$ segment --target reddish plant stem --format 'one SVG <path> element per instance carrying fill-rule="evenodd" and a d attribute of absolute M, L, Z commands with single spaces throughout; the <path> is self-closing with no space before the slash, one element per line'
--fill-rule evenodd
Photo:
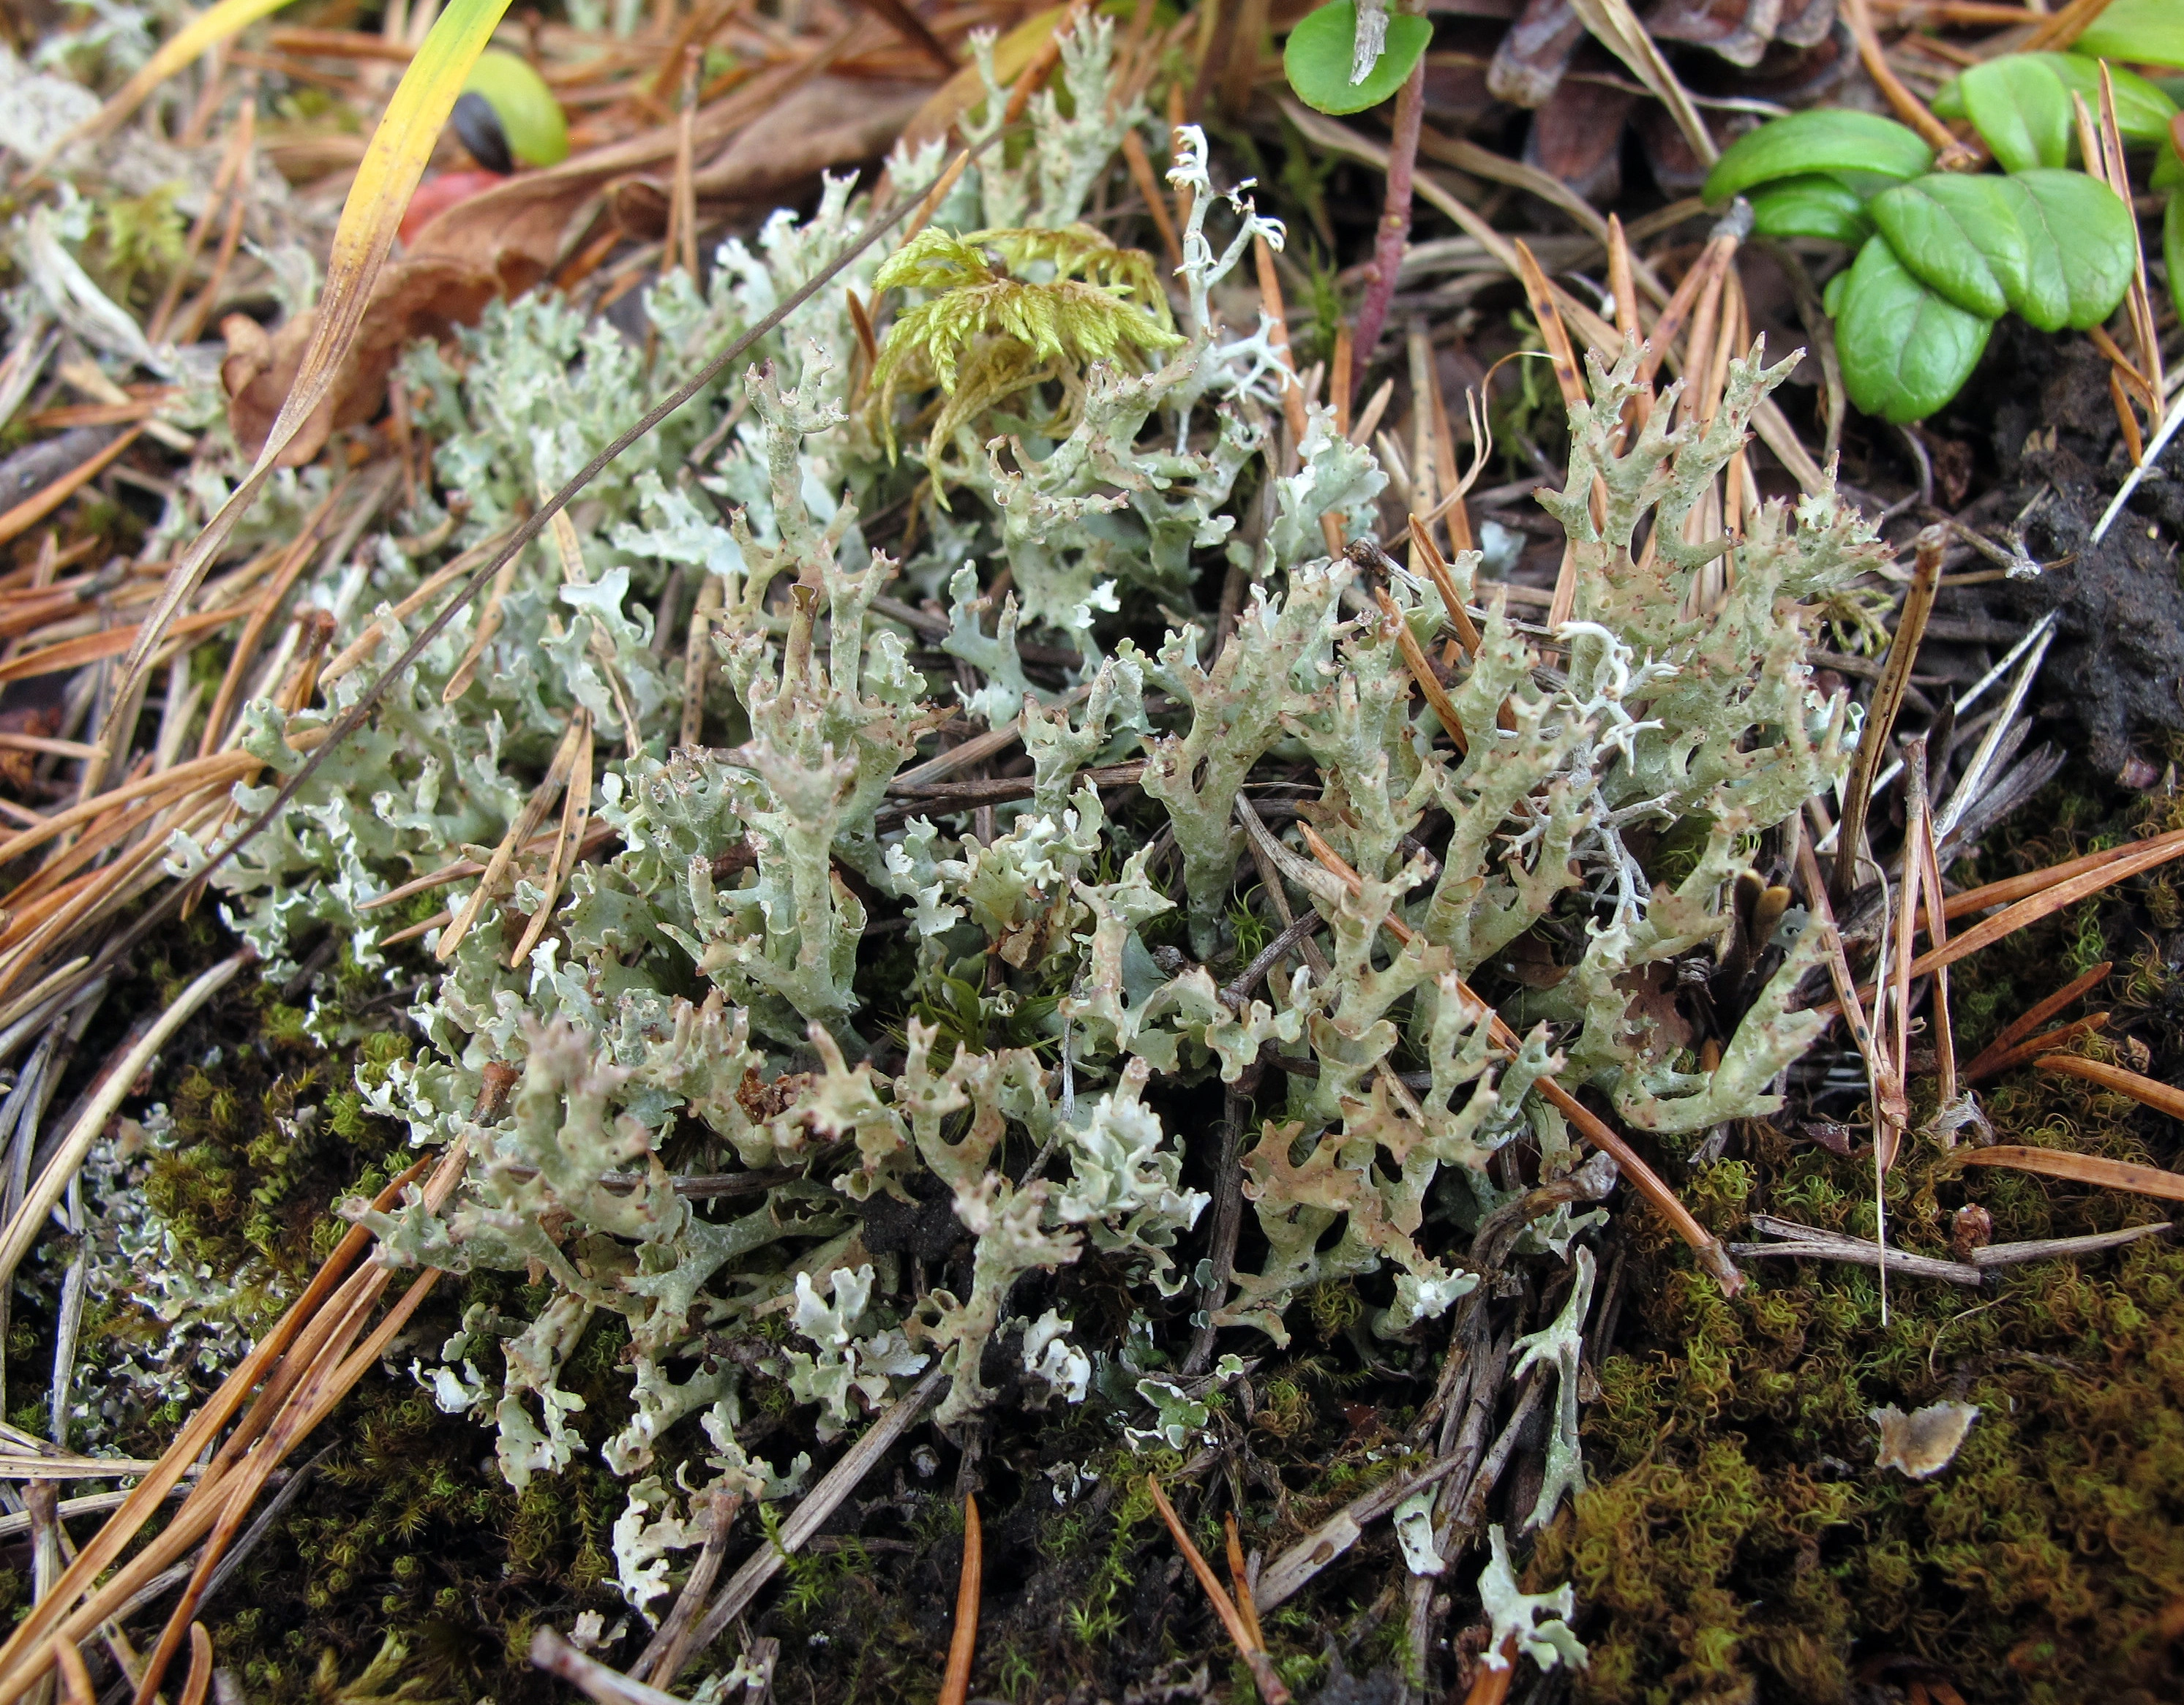
<path fill-rule="evenodd" d="M 1422 124 L 1424 58 L 1423 53 L 1397 94 L 1386 183 L 1386 197 L 1367 290 L 1358 308 L 1354 341 L 1354 384 L 1362 382 L 1387 319 L 1411 225 L 1414 172 Z"/>

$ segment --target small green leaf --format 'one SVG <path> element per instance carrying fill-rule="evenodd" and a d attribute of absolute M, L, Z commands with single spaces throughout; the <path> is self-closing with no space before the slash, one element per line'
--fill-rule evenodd
<path fill-rule="evenodd" d="M 1995 180 L 2008 197 L 2025 243 L 2025 280 L 2009 306 L 2041 330 L 2082 330 L 2103 321 L 2117 307 L 2136 270 L 2135 230 L 2129 208 L 2105 186 L 2076 171 L 2039 169 Z"/>
<path fill-rule="evenodd" d="M 1839 299 L 1836 332 L 1845 388 L 1851 401 L 1864 412 L 1900 424 L 1923 419 L 1951 400 L 1969 377 L 1985 348 L 1993 322 L 1958 308 L 1928 289 L 1899 264 L 1884 237 L 1869 240 L 1850 269 Z"/>
<path fill-rule="evenodd" d="M 2120 65 L 2109 65 L 2114 94 L 2119 131 L 2127 146 L 2147 146 L 2161 140 L 2178 110 L 2177 103 L 2161 88 Z M 2067 92 L 2075 92 L 2086 99 L 2089 111 L 2098 116 L 2100 110 L 2100 61 L 2082 53 L 2039 53 L 2021 57 L 2037 60 L 2057 75 Z"/>
<path fill-rule="evenodd" d="M 488 48 L 479 55 L 465 84 L 465 92 L 482 96 L 499 119 L 510 154 L 520 164 L 535 168 L 557 164 L 570 153 L 566 119 L 561 108 L 538 73 L 524 59 L 503 49 Z"/>
<path fill-rule="evenodd" d="M 2004 170 L 2014 172 L 2042 167 L 2059 168 L 2066 164 L 2075 120 L 2069 93 L 2058 73 L 2030 55 L 2010 55 L 1967 69 L 1958 80 L 1964 111 Z"/>
<path fill-rule="evenodd" d="M 2026 242 L 2015 218 L 2013 200 L 2000 187 L 2007 180 L 1993 175 L 1933 174 L 1891 189 L 1875 197 L 1869 207 L 1873 220 L 1906 271 L 1957 307 L 1989 319 L 1999 318 L 2026 288 Z"/>
<path fill-rule="evenodd" d="M 1859 195 L 1836 177 L 1815 175 L 1775 180 L 1756 190 L 1751 198 L 1756 233 L 1768 236 L 1819 238 L 1856 247 L 1873 233 Z"/>
<path fill-rule="evenodd" d="M 1951 78 L 1938 89 L 1929 102 L 1930 108 L 1938 119 L 1951 122 L 1964 119 L 1966 115 L 1960 78 Z"/>
<path fill-rule="evenodd" d="M 1839 317 L 1842 297 L 1847 287 L 1852 268 L 1847 265 L 1831 276 L 1823 288 L 1821 298 L 1823 309 L 1831 319 Z"/>
<path fill-rule="evenodd" d="M 2184 146 L 2184 140 L 2172 135 L 2158 153 L 2149 180 L 2149 187 L 2156 191 L 2184 186 L 2184 155 L 2180 155 L 2180 146 Z"/>
<path fill-rule="evenodd" d="M 1425 18 L 1391 12 L 1388 17 L 1385 47 L 1377 64 L 1362 83 L 1351 82 L 1357 20 L 1354 0 L 1335 0 L 1306 15 L 1290 32 L 1284 51 L 1284 70 L 1293 91 L 1308 105 L 1328 114 L 1346 114 L 1373 108 L 1394 95 L 1408 76 L 1431 39 L 1432 25 Z"/>
<path fill-rule="evenodd" d="M 1877 114 L 1841 108 L 1814 108 L 1773 119 L 1738 140 L 1719 158 L 1702 191 L 1706 202 L 1717 205 L 1762 183 L 1814 173 L 1837 171 L 1874 173 L 1898 181 L 1919 176 L 1932 169 L 1932 150 L 1909 128 Z"/>
<path fill-rule="evenodd" d="M 2113 0 L 2095 22 L 2080 35 L 2074 47 L 2082 54 L 2126 62 L 2184 66 L 2184 9 L 2173 0 Z"/>

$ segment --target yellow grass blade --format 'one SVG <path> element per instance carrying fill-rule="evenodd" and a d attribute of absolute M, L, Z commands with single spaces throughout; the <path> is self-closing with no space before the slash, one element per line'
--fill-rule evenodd
<path fill-rule="evenodd" d="M 259 492 L 284 450 L 323 401 L 361 325 L 377 275 L 393 242 L 400 219 L 471 68 L 501 19 L 509 0 L 454 0 L 437 19 L 396 88 L 359 167 L 333 240 L 311 342 L 254 466 L 174 567 L 130 654 L 117 703 L 128 702 L 169 624 L 196 590 L 209 565 Z M 95 789 L 105 766 L 93 765 L 101 774 L 86 780 L 86 794 Z"/>

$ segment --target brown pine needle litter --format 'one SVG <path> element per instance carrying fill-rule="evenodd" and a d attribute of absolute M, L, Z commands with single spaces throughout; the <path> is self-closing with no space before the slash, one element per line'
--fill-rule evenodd
<path fill-rule="evenodd" d="M 1249 1669 L 1263 1705 L 1287 1705 L 1293 1695 L 1273 1669 L 1272 1661 L 1256 1631 L 1256 1613 L 1251 1624 L 1246 1624 L 1234 1600 L 1224 1588 L 1182 1524 L 1156 1479 L 1149 1475 L 1144 1481 L 1156 1508 L 1229 1636 Z"/>
<path fill-rule="evenodd" d="M 2174 1429 L 2180 1125 L 2184 624 L 2161 462 L 2176 324 L 2162 264 L 2169 99 L 2121 6 L 1844 0 L 1843 13 L 1727 0 L 1701 22 L 1586 0 L 1563 21 L 1422 13 L 1429 45 L 1379 114 L 1306 108 L 1308 5 L 658 0 L 606 8 L 409 0 L 287 23 L 274 0 L 226 0 L 150 33 L 141 71 L 78 19 L 12 21 L 14 153 L 0 316 L 0 1323 L 14 1591 L 0 1699 L 672 1701 L 885 1700 L 1212 1698 L 1225 1640 L 1259 1697 L 1958 1698 L 1944 1674 L 1985 1676 L 1997 1699 L 2180 1696 L 2161 1440 Z M 2081 333 L 1998 329 L 1957 402 L 1904 427 L 1861 413 L 1838 274 L 1863 245 L 1781 236 L 1775 190 L 1708 203 L 1691 180 L 1776 106 L 1897 112 L 1950 172 L 1981 165 L 1964 108 L 2067 83 L 2068 183 L 2122 202 L 2137 245 L 2117 314 Z M 1875 1474 L 1874 1417 L 1947 1404 L 1970 1428 L 1926 1489 Z"/>
<path fill-rule="evenodd" d="M 953 1628 L 946 1664 L 937 1705 L 964 1705 L 968 1695 L 972 1664 L 977 1651 L 979 1610 L 983 1585 L 983 1536 L 976 1497 L 967 1496 L 964 1502 L 962 1554 Z"/>

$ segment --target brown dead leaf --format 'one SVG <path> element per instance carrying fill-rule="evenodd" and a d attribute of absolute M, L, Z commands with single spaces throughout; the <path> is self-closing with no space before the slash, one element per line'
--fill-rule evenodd
<path fill-rule="evenodd" d="M 1877 1467 L 1895 1469 L 1914 1480 L 1929 1479 L 1949 1465 L 1981 1410 L 1974 1405 L 1942 1400 L 1907 1414 L 1892 1404 L 1869 1412 L 1880 1430 Z"/>
<path fill-rule="evenodd" d="M 325 400 L 283 452 L 278 465 L 302 467 L 315 458 L 333 431 L 370 420 L 382 407 L 388 374 L 402 348 L 421 337 L 446 338 L 457 325 L 471 324 L 499 291 L 499 280 L 454 261 L 429 258 L 388 264 L 380 273 L 359 335 L 338 371 Z M 254 457 L 262 447 L 294 380 L 315 327 L 315 312 L 297 315 L 270 333 L 243 315 L 229 315 L 220 327 L 229 347 L 220 369 L 223 386 L 229 397 L 229 423 L 239 446 Z"/>
<path fill-rule="evenodd" d="M 498 277 L 502 289 L 516 295 L 544 276 L 559 258 L 570 221 L 592 198 L 617 180 L 668 165 L 676 155 L 680 126 L 670 124 L 614 145 L 586 152 L 548 169 L 519 174 L 504 185 L 450 207 L 424 226 L 410 253 L 411 262 L 432 259 L 456 264 L 469 272 Z M 718 149 L 747 125 L 771 114 L 796 90 L 828 68 L 850 45 L 858 26 L 854 22 L 804 58 L 766 69 L 693 115 L 692 146 L 701 156 Z"/>
<path fill-rule="evenodd" d="M 776 198 L 825 169 L 872 161 L 884 154 L 933 90 L 931 82 L 858 80 L 827 75 L 789 95 L 764 125 L 746 129 L 692 177 L 692 189 L 702 216 L 716 216 L 724 207 Z M 658 237 L 666 227 L 671 180 L 663 174 L 647 174 L 621 178 L 608 190 L 610 208 L 625 233 L 643 241 Z"/>

